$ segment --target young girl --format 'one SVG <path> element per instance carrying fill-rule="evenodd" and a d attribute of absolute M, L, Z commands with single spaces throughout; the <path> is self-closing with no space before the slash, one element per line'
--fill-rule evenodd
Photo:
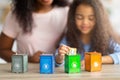
<path fill-rule="evenodd" d="M 118 35 L 113 32 L 110 22 L 108 19 L 108 17 L 104 9 L 102 4 L 101 4 L 100 0 L 74 0 L 70 7 L 69 13 L 68 16 L 68 24 L 67 22 L 68 29 L 65 38 L 61 41 L 60 46 L 58 50 L 58 53 L 55 54 L 56 58 L 56 62 L 57 66 L 58 66 L 64 62 L 64 55 L 69 51 L 70 47 L 78 48 L 77 49 L 79 54 L 81 54 L 81 57 L 82 65 L 84 65 L 84 56 L 85 52 L 94 52 L 92 51 L 100 52 L 102 55 L 102 63 L 120 64 L 120 41 Z"/>
<path fill-rule="evenodd" d="M 54 52 L 54 51 L 56 48 L 57 44 L 61 37 L 64 32 L 66 24 L 67 19 L 68 5 L 67 7 L 68 3 L 67 0 L 13 0 L 12 10 L 8 15 L 6 19 L 6 21 L 3 27 L 3 30 L 0 36 L 0 57 L 4 59 L 9 62 L 11 61 L 11 57 L 15 52 L 14 53 L 11 49 L 14 41 L 16 40 L 17 42 L 17 52 L 21 54 L 24 53 L 28 54 L 29 56 L 29 61 L 32 62 L 39 62 L 39 57 L 43 52 L 50 53 Z"/>

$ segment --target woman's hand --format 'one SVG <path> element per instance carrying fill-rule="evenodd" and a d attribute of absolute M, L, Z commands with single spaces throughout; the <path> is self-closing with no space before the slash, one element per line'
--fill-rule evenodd
<path fill-rule="evenodd" d="M 40 51 L 37 52 L 32 56 L 29 57 L 29 62 L 35 63 L 39 63 L 41 53 L 42 54 L 44 53 Z"/>

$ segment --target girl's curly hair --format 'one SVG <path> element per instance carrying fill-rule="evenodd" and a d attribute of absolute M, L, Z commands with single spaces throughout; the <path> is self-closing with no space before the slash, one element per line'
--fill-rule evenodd
<path fill-rule="evenodd" d="M 80 44 L 80 40 L 79 38 L 81 34 L 77 28 L 75 22 L 75 15 L 76 9 L 79 5 L 84 4 L 91 6 L 93 9 L 95 14 L 96 22 L 95 27 L 92 33 L 91 40 L 91 50 L 94 51 L 100 52 L 103 54 L 101 55 L 106 55 L 111 53 L 115 50 L 113 49 L 114 43 L 114 41 L 120 42 L 120 40 L 118 40 L 119 37 L 118 36 L 113 30 L 110 22 L 106 11 L 105 10 L 105 9 L 100 1 L 101 0 L 74 0 L 72 4 L 71 3 L 70 8 L 68 16 L 68 20 L 67 24 L 68 28 L 66 35 L 67 41 L 69 45 L 69 46 L 74 47 L 76 47 L 80 52 L 84 52 L 83 45 L 84 44 Z"/>

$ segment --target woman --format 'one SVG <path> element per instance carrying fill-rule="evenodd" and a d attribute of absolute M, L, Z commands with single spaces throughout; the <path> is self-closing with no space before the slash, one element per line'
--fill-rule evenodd
<path fill-rule="evenodd" d="M 53 53 L 57 46 L 57 44 L 64 33 L 65 28 L 66 24 L 66 20 L 68 9 L 68 4 L 67 0 L 13 0 L 12 11 L 10 12 L 9 13 L 4 24 L 2 32 L 0 36 L 0 57 L 4 59 L 8 62 L 12 61 L 11 60 L 11 56 L 16 52 L 13 52 L 11 49 L 13 45 L 13 43 L 16 39 L 17 45 L 17 53 L 20 54 L 28 54 L 29 56 L 29 62 L 35 62 L 35 63 L 39 62 L 39 56 L 43 53 Z"/>

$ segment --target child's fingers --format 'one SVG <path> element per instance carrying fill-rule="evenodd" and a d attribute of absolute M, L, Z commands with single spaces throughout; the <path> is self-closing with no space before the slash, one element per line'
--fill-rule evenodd
<path fill-rule="evenodd" d="M 85 68 L 85 61 L 83 59 L 81 62 L 81 68 Z"/>
<path fill-rule="evenodd" d="M 63 47 L 69 50 L 71 48 L 69 46 L 65 45 L 60 45 Z"/>
<path fill-rule="evenodd" d="M 67 53 L 70 49 L 70 47 L 65 45 L 61 45 L 61 49 L 66 51 Z"/>
<path fill-rule="evenodd" d="M 62 45 L 59 47 L 58 53 L 59 51 L 59 54 L 64 54 L 68 53 L 69 50 L 66 46 Z"/>
<path fill-rule="evenodd" d="M 59 50 L 59 54 L 61 55 L 65 55 L 66 53 L 67 52 L 63 50 Z"/>

